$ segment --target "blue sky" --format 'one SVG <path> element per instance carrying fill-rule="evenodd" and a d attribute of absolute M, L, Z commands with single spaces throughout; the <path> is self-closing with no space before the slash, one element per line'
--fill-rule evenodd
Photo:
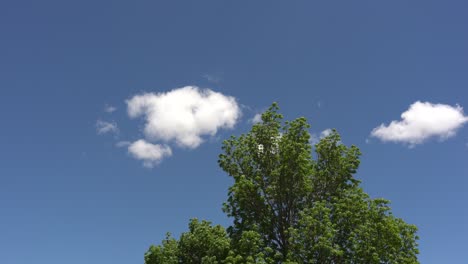
<path fill-rule="evenodd" d="M 364 154 L 358 176 L 369 194 L 391 200 L 394 214 L 419 227 L 421 263 L 461 263 L 465 260 L 468 214 L 468 132 L 462 107 L 468 107 L 468 4 L 463 1 L 140 1 L 5 1 L 0 2 L 0 120 L 0 263 L 16 264 L 31 263 L 143 263 L 143 256 L 150 244 L 158 243 L 169 230 L 176 235 L 186 230 L 189 217 L 198 217 L 228 226 L 229 222 L 220 209 L 231 179 L 216 166 L 223 138 L 248 131 L 251 118 L 277 100 L 287 120 L 304 115 L 312 125 L 311 132 L 317 136 L 330 127 L 338 129 L 345 143 L 358 145 Z M 194 102 L 202 108 L 211 99 L 220 102 L 218 111 L 195 117 L 190 125 L 170 123 L 157 106 L 168 100 L 182 107 Z M 132 115 L 128 108 L 134 97 L 145 98 Z M 188 85 L 192 95 L 180 101 L 177 96 Z"/>

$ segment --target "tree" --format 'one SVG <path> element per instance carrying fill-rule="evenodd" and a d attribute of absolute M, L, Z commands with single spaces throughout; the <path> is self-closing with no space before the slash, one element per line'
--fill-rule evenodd
<path fill-rule="evenodd" d="M 282 123 L 283 116 L 278 113 L 278 106 L 274 103 L 262 116 L 262 122 L 253 125 L 249 133 L 224 141 L 219 161 L 220 167 L 235 180 L 228 193 L 228 198 L 223 207 L 224 212 L 233 219 L 233 224 L 225 230 L 221 226 L 211 227 L 209 223 L 192 220 L 189 233 L 184 233 L 178 241 L 168 236 L 159 247 L 151 247 L 145 258 L 147 264 L 166 263 L 327 263 L 333 264 L 344 263 L 417 263 L 417 228 L 392 215 L 388 201 L 383 199 L 371 199 L 360 187 L 360 181 L 353 177 L 358 168 L 360 152 L 356 146 L 346 147 L 335 130 L 316 145 L 313 156 L 310 142 L 309 125 L 304 117 Z"/>
<path fill-rule="evenodd" d="M 152 264 L 160 263 L 171 264 L 180 263 L 195 264 L 199 263 L 210 264 L 224 263 L 221 261 L 225 260 L 228 255 L 230 248 L 230 241 L 224 228 L 219 225 L 213 227 L 209 221 L 200 221 L 196 219 L 191 219 L 189 225 L 189 232 L 183 233 L 178 241 L 173 238 L 168 233 L 160 246 L 151 246 L 145 257 L 145 263 Z"/>

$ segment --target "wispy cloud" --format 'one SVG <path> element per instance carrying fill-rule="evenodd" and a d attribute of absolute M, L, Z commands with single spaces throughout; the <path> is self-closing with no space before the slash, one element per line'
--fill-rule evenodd
<path fill-rule="evenodd" d="M 200 89 L 194 86 L 188 86 L 163 93 L 148 93 L 134 96 L 127 101 L 128 113 L 131 118 L 144 117 L 146 122 L 145 123 L 144 131 L 146 138 L 153 142 L 160 141 L 167 143 L 172 142 L 176 142 L 179 146 L 191 148 L 196 148 L 204 141 L 203 137 L 207 135 L 214 136 L 220 128 L 233 128 L 241 114 L 240 109 L 234 97 L 224 95 L 209 89 Z"/>
<path fill-rule="evenodd" d="M 418 101 L 410 105 L 409 109 L 401 114 L 401 120 L 394 120 L 388 125 L 382 124 L 371 131 L 371 136 L 378 138 L 385 142 L 398 142 L 411 145 L 411 147 L 424 142 L 428 139 L 434 137 L 444 140 L 455 135 L 460 128 L 468 121 L 468 117 L 464 115 L 462 107 L 458 105 L 452 106 L 444 104 L 435 104 L 428 102 L 422 102 Z"/>
<path fill-rule="evenodd" d="M 117 142 L 115 146 L 119 148 L 126 147 L 127 147 L 132 144 L 131 143 L 130 141 L 120 141 L 118 142 Z"/>
<path fill-rule="evenodd" d="M 99 120 L 97 120 L 96 124 L 96 128 L 97 134 L 101 135 L 104 134 L 109 133 L 118 134 L 119 132 L 119 130 L 116 123 L 114 122 L 110 122 Z"/>
<path fill-rule="evenodd" d="M 111 105 L 106 105 L 104 108 L 104 112 L 108 113 L 112 113 L 116 111 L 117 109 L 117 108 Z"/>
<path fill-rule="evenodd" d="M 209 74 L 204 74 L 203 77 L 204 78 L 209 82 L 217 84 L 218 83 L 222 81 L 222 74 L 220 73 L 213 73 Z"/>
<path fill-rule="evenodd" d="M 142 160 L 145 167 L 151 168 L 160 163 L 163 158 L 168 157 L 172 155 L 172 151 L 170 147 L 166 145 L 157 144 L 153 144 L 146 141 L 142 139 L 140 139 L 128 145 L 128 151 L 135 159 Z"/>

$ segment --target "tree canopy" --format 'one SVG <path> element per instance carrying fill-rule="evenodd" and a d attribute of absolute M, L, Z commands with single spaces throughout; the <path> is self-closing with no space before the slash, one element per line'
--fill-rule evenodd
<path fill-rule="evenodd" d="M 278 263 L 301 264 L 305 263 L 336 264 L 379 264 L 386 263 L 411 264 L 418 263 L 417 228 L 394 216 L 391 211 L 388 200 L 370 198 L 360 186 L 360 181 L 354 177 L 359 165 L 360 150 L 355 146 L 345 146 L 336 130 L 322 139 L 312 148 L 309 131 L 310 126 L 303 117 L 290 121 L 283 122 L 283 117 L 278 111 L 278 106 L 275 102 L 262 116 L 262 121 L 253 125 L 251 131 L 238 137 L 233 136 L 223 142 L 222 153 L 219 157 L 219 166 L 235 180 L 228 192 L 228 197 L 223 206 L 223 211 L 234 220 L 228 228 L 195 219 L 190 221 L 188 230 L 177 240 L 168 234 L 159 246 L 151 246 L 145 256 L 145 264 L 199 263 L 204 264 Z"/>

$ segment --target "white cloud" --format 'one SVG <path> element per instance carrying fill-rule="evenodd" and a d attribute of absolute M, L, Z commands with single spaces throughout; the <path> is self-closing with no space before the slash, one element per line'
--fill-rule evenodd
<path fill-rule="evenodd" d="M 163 158 L 168 157 L 172 155 L 172 151 L 170 147 L 166 145 L 157 144 L 153 144 L 141 139 L 131 143 L 128 147 L 128 151 L 135 159 L 142 160 L 145 167 L 151 168 L 158 164 Z"/>
<path fill-rule="evenodd" d="M 186 86 L 186 87 L 175 89 L 165 93 L 148 93 L 134 96 L 127 101 L 128 113 L 131 118 L 143 116 L 146 120 L 144 131 L 146 137 L 152 141 L 160 141 L 167 142 L 174 141 L 180 146 L 192 148 L 198 147 L 203 141 L 203 135 L 215 135 L 220 128 L 233 128 L 241 114 L 240 109 L 234 97 L 224 95 L 220 93 L 207 89 L 200 89 L 194 86 Z"/>
<path fill-rule="evenodd" d="M 462 107 L 458 105 L 454 106 L 443 104 L 435 104 L 428 102 L 423 102 L 417 101 L 410 106 L 409 109 L 401 114 L 401 120 L 394 120 L 388 125 L 382 124 L 372 130 L 371 135 L 378 138 L 383 141 L 407 143 L 411 146 L 422 143 L 426 140 L 432 137 L 437 137 L 443 140 L 455 135 L 458 129 L 462 127 L 468 121 L 468 117 L 464 115 Z"/>
<path fill-rule="evenodd" d="M 110 105 L 106 105 L 104 109 L 105 112 L 108 113 L 112 113 L 116 111 L 118 109 L 115 107 Z"/>
<path fill-rule="evenodd" d="M 116 123 L 114 122 L 110 122 L 99 120 L 97 120 L 96 125 L 96 127 L 97 133 L 101 135 L 101 134 L 112 133 L 116 134 L 120 131 L 119 130 Z"/>
<path fill-rule="evenodd" d="M 328 136 L 332 133 L 332 129 L 329 128 L 324 130 L 320 133 L 320 138 L 323 138 Z"/>
<path fill-rule="evenodd" d="M 261 116 L 262 118 L 262 114 L 258 113 L 254 115 L 255 116 L 250 119 L 249 118 L 249 122 L 253 124 L 260 123 L 262 121 Z"/>
<path fill-rule="evenodd" d="M 310 138 L 309 141 L 310 143 L 314 145 L 318 143 L 322 138 L 329 136 L 332 132 L 333 130 L 329 128 L 324 130 L 318 135 L 314 133 L 312 133 Z"/>

